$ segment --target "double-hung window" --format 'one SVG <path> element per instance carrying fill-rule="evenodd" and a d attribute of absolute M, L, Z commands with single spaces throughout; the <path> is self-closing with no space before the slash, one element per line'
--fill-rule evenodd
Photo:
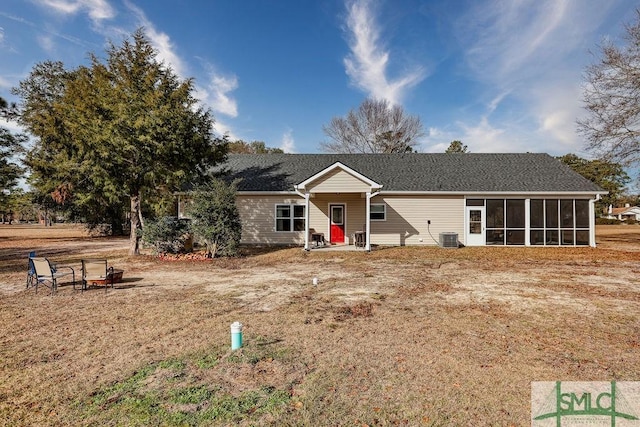
<path fill-rule="evenodd" d="M 370 207 L 370 220 L 373 221 L 385 221 L 386 219 L 386 205 L 384 204 L 371 204 Z"/>
<path fill-rule="evenodd" d="M 305 205 L 287 204 L 276 204 L 276 231 L 280 232 L 303 231 L 305 230 Z"/>

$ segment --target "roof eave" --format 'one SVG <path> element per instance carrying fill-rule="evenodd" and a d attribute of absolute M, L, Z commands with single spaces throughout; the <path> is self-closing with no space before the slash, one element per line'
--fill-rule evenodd
<path fill-rule="evenodd" d="M 490 196 L 494 195 L 509 196 L 523 195 L 546 196 L 559 195 L 566 196 L 575 195 L 588 196 L 605 195 L 609 193 L 605 191 L 439 191 L 431 191 L 427 190 L 419 191 L 406 191 L 380 190 L 380 195 L 448 195 L 471 196 Z"/>

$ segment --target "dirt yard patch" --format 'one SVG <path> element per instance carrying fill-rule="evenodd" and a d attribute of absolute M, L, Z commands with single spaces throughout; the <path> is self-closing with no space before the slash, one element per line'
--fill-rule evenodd
<path fill-rule="evenodd" d="M 640 226 L 597 227 L 599 248 L 381 248 L 373 252 L 306 252 L 296 248 L 249 254 L 239 258 L 204 261 L 161 261 L 149 255 L 128 257 L 126 238 L 91 238 L 75 227 L 0 227 L 0 425 L 510 425 L 530 425 L 530 382 L 556 380 L 637 380 L 640 376 Z M 93 289 L 81 293 L 64 284 L 56 295 L 25 289 L 26 257 L 31 250 L 79 270 L 81 258 L 103 257 L 125 272 L 125 280 L 113 290 Z M 229 325 L 236 320 L 244 324 L 245 347 L 239 352 L 229 352 Z"/>

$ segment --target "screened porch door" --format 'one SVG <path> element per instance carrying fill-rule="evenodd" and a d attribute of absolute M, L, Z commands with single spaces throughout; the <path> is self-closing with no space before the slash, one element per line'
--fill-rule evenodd
<path fill-rule="evenodd" d="M 485 246 L 485 230 L 486 226 L 485 221 L 485 206 L 467 206 L 466 209 L 467 226 L 466 233 L 466 246 Z"/>

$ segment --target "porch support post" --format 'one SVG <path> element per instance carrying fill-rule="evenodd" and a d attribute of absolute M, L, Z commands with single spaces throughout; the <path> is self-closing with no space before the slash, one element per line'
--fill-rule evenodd
<path fill-rule="evenodd" d="M 530 204 L 531 199 L 526 197 L 525 202 L 525 246 L 531 246 L 530 231 L 531 227 L 530 226 L 531 219 L 530 210 L 531 202 Z"/>
<path fill-rule="evenodd" d="M 595 202 L 601 199 L 600 193 L 595 196 L 595 199 L 589 199 L 589 239 L 591 247 L 596 247 L 595 224 Z"/>
<path fill-rule="evenodd" d="M 310 193 L 303 193 L 295 186 L 295 190 L 297 194 L 305 199 L 305 222 L 304 251 L 310 251 L 309 232 L 309 211 Z"/>
<path fill-rule="evenodd" d="M 379 194 L 379 190 L 374 193 L 368 192 L 366 194 L 366 228 L 365 237 L 366 241 L 365 248 L 366 252 L 371 250 L 370 235 L 371 235 L 370 230 L 370 211 L 371 199 Z"/>
<path fill-rule="evenodd" d="M 310 250 L 310 246 L 309 237 L 310 233 L 309 229 L 310 229 L 309 225 L 310 211 L 309 213 L 310 198 L 310 194 L 306 193 L 304 196 L 305 200 L 305 250 L 309 251 Z"/>

